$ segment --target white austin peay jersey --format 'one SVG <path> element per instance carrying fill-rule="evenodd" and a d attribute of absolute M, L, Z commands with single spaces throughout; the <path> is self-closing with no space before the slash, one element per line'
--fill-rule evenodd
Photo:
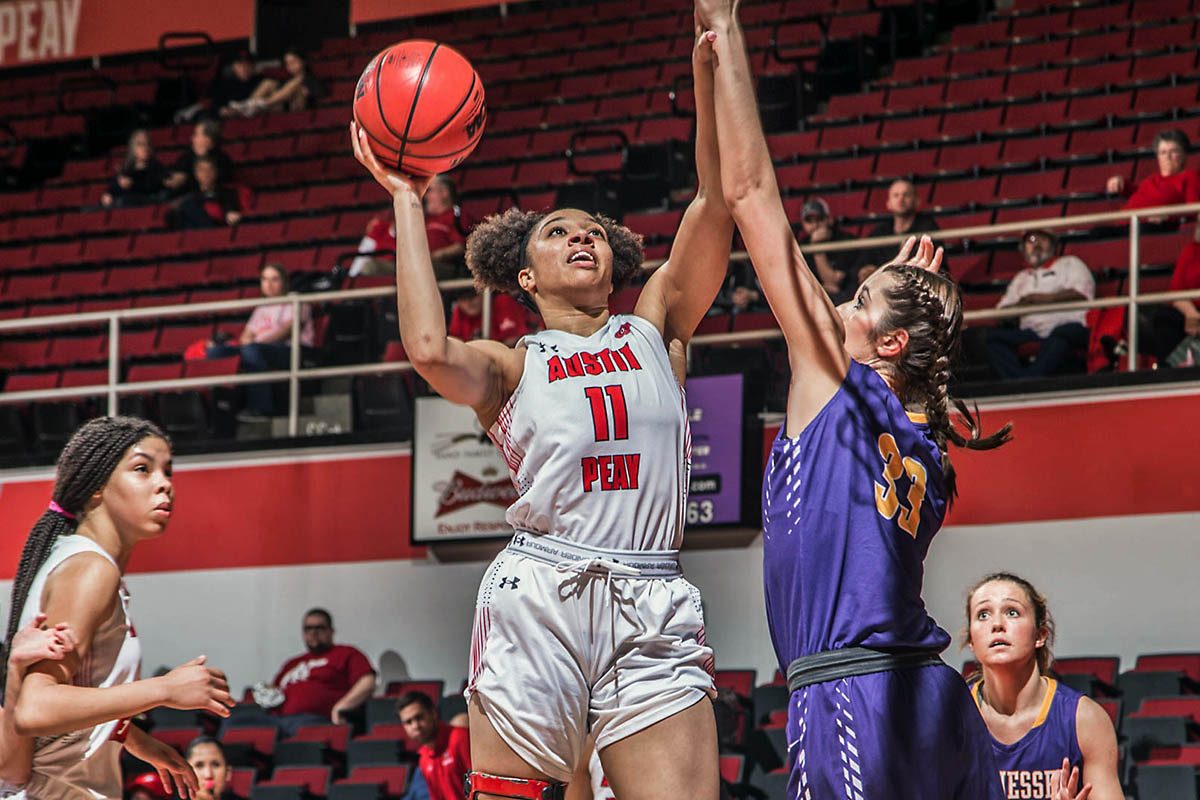
<path fill-rule="evenodd" d="M 38 800 L 91 800 L 123 797 L 119 757 L 130 722 L 126 719 L 112 721 L 79 731 L 35 739 L 31 778 L 18 796 Z M 138 679 L 140 673 L 141 649 L 128 613 L 129 595 L 122 580 L 118 590 L 119 601 L 112 615 L 98 627 L 92 638 L 90 650 L 74 678 L 74 685 L 99 688 L 125 684 Z M 35 576 L 21 615 L 20 628 L 28 625 L 40 610 L 41 600 L 47 579 L 54 570 L 69 558 L 85 552 L 97 553 L 112 563 L 112 558 L 92 539 L 76 534 L 57 538 L 47 560 Z"/>
<path fill-rule="evenodd" d="M 526 354 L 522 379 L 489 433 L 504 455 L 519 498 L 507 509 L 506 520 L 516 529 L 552 535 L 599 549 L 651 551 L 680 548 L 690 468 L 690 436 L 682 391 L 674 375 L 662 336 L 651 323 L 634 315 L 613 315 L 603 327 L 587 338 L 562 331 L 544 331 L 523 338 Z"/>

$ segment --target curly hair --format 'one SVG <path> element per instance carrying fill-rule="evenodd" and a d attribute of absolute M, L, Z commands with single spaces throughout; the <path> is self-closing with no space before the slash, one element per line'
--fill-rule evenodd
<path fill-rule="evenodd" d="M 511 208 L 502 213 L 489 216 L 475 227 L 466 242 L 466 259 L 477 289 L 488 289 L 517 296 L 524 294 L 517 280 L 518 273 L 527 265 L 529 240 L 534 230 L 551 212 L 534 212 Z M 613 254 L 612 280 L 614 291 L 625 287 L 640 270 L 643 259 L 642 237 L 624 226 L 601 214 L 593 217 L 604 230 Z"/>
<path fill-rule="evenodd" d="M 1008 424 L 989 436 L 983 436 L 977 420 L 964 403 L 949 396 L 950 362 L 959 345 L 963 317 L 960 292 L 956 284 L 948 278 L 908 264 L 891 264 L 883 268 L 896 279 L 883 292 L 887 300 L 888 310 L 881 319 L 876 334 L 902 329 L 908 332 L 908 342 L 892 369 L 902 378 L 905 389 L 905 402 L 919 402 L 925 409 L 931 433 L 940 451 L 944 478 L 951 504 L 956 494 L 956 475 L 948 453 L 948 443 L 967 449 L 982 450 L 997 448 L 1010 440 L 1012 425 Z M 967 429 L 966 436 L 955 425 L 955 411 Z"/>

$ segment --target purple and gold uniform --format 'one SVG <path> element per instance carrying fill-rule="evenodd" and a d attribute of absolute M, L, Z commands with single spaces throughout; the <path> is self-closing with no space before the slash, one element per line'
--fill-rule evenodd
<path fill-rule="evenodd" d="M 883 379 L 868 367 L 853 361 L 839 390 L 798 437 L 789 439 L 782 428 L 772 447 L 764 481 L 764 576 L 768 621 L 777 657 L 784 671 L 795 659 L 854 646 L 894 653 L 942 651 L 951 637 L 930 618 L 921 599 L 924 557 L 943 520 L 948 501 L 938 448 L 921 415 L 909 415 Z M 848 677 L 800 687 L 791 694 L 787 724 L 790 768 L 789 797 L 816 800 L 904 800 L 1000 800 L 1002 796 L 989 735 L 960 675 L 948 666 L 939 664 Z"/>
<path fill-rule="evenodd" d="M 1014 744 L 1004 744 L 992 738 L 993 750 L 1006 800 L 1036 800 L 1053 797 L 1058 788 L 1063 758 L 1067 759 L 1071 767 L 1083 768 L 1083 759 L 1077 736 L 1077 711 L 1082 694 L 1049 678 L 1045 678 L 1047 686 L 1041 709 L 1030 731 Z M 982 681 L 971 688 L 972 696 L 979 705 Z"/>

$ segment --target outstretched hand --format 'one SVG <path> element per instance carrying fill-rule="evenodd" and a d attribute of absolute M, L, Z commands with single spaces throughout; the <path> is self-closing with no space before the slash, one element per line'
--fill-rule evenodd
<path fill-rule="evenodd" d="M 1058 787 L 1051 800 L 1087 800 L 1092 790 L 1092 784 L 1085 784 L 1081 790 L 1078 786 L 1080 779 L 1080 771 L 1078 767 L 1071 767 L 1068 760 L 1064 757 L 1059 776 Z"/>
<path fill-rule="evenodd" d="M 351 143 L 355 157 L 371 174 L 374 179 L 393 197 L 399 192 L 407 188 L 416 193 L 419 198 L 423 196 L 434 176 L 421 177 L 408 175 L 390 170 L 378 162 L 369 144 L 366 132 L 352 120 L 350 126 Z"/>
<path fill-rule="evenodd" d="M 919 244 L 916 236 L 910 236 L 904 243 L 895 259 L 889 262 L 886 266 L 909 266 L 936 273 L 940 272 L 944 256 L 944 249 L 940 246 L 935 249 L 931 237 L 927 236 L 920 236 Z M 916 250 L 915 255 L 912 251 L 916 244 Z"/>

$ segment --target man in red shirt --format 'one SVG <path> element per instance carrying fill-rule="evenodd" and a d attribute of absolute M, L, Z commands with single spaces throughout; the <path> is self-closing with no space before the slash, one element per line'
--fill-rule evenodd
<path fill-rule="evenodd" d="M 427 241 L 436 276 L 440 280 L 467 277 L 464 258 L 466 238 L 475 221 L 464 213 L 458 203 L 456 189 L 452 180 L 439 176 L 432 181 L 423 199 Z M 396 235 L 393 213 L 390 208 L 371 219 L 357 250 L 361 255 L 352 262 L 349 272 L 350 276 L 393 274 L 395 268 L 393 255 L 396 245 Z M 376 258 L 370 254 L 385 250 L 387 255 Z"/>
<path fill-rule="evenodd" d="M 458 714 L 448 723 L 442 722 L 429 695 L 419 692 L 410 692 L 400 697 L 397 702 L 400 720 L 409 739 L 418 744 L 419 768 L 427 786 L 430 800 L 464 800 L 464 778 L 471 768 L 469 735 L 466 714 Z"/>
<path fill-rule="evenodd" d="M 313 608 L 304 615 L 303 634 L 306 652 L 290 659 L 281 667 L 272 684 L 283 693 L 283 702 L 272 711 L 278 715 L 277 724 L 285 738 L 303 725 L 345 721 L 341 715 L 358 707 L 372 695 L 376 684 L 376 674 L 365 655 L 355 647 L 333 644 L 334 630 L 330 613 L 322 608 Z"/>
<path fill-rule="evenodd" d="M 535 331 L 528 312 L 516 299 L 504 294 L 492 294 L 491 338 L 500 341 L 512 348 L 520 338 Z M 447 331 L 449 335 L 467 341 L 482 337 L 482 319 L 483 301 L 481 295 L 471 289 L 456 299 L 453 305 Z"/>

